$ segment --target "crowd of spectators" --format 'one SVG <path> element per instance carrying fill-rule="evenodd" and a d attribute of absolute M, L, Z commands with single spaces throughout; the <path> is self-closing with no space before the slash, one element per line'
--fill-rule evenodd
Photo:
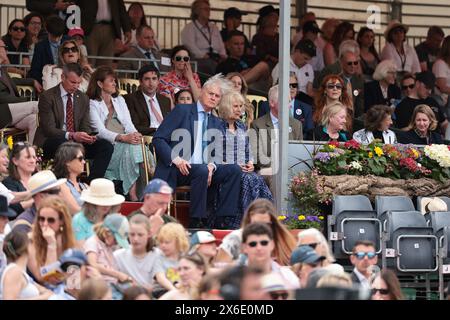
<path fill-rule="evenodd" d="M 384 143 L 440 144 L 449 138 L 450 39 L 439 27 L 431 26 L 424 42 L 413 48 L 405 41 L 409 26 L 392 20 L 384 32 L 386 43 L 379 55 L 375 48 L 375 32 L 364 26 L 357 33 L 352 22 L 330 19 L 318 26 L 314 13 L 308 12 L 301 20 L 291 45 L 288 106 L 279 105 L 278 9 L 269 4 L 258 11 L 257 31 L 250 40 L 239 28 L 246 13 L 235 7 L 225 10 L 222 31 L 210 18 L 211 7 L 208 0 L 195 0 L 191 7 L 191 20 L 180 33 L 180 43 L 168 52 L 159 47 L 156 31 L 147 22 L 144 7 L 138 2 L 130 3 L 127 12 L 123 1 L 74 1 L 82 10 L 81 25 L 67 30 L 65 22 L 67 3 L 59 1 L 26 1 L 29 15 L 9 22 L 7 33 L 0 42 L 0 128 L 11 126 L 26 131 L 28 141 L 14 141 L 10 147 L 2 142 L 0 146 L 0 173 L 5 176 L 0 185 L 0 298 L 5 299 L 231 299 L 295 299 L 298 289 L 330 287 L 367 290 L 373 300 L 403 299 L 398 280 L 391 270 L 376 271 L 377 257 L 374 244 L 366 241 L 356 242 L 348 262 L 355 267 L 350 275 L 336 262 L 323 234 L 315 229 L 303 231 L 296 239 L 279 220 L 273 201 L 275 197 L 276 153 L 272 148 L 278 137 L 280 107 L 289 111 L 289 140 L 348 141 L 352 139 L 367 145 L 377 138 Z M 189 224 L 184 226 L 167 211 L 177 187 L 189 185 Z M 122 74 L 140 83 L 137 89 L 123 97 L 118 85 Z M 16 85 L 33 86 L 36 97 L 31 101 L 20 97 Z M 202 228 L 233 229 L 221 242 L 207 231 L 195 231 Z M 142 203 L 141 207 L 127 216 L 119 213 L 125 200 Z M 267 98 L 267 102 L 252 104 L 248 92 L 258 92 Z M 77 270 L 78 286 L 72 286 L 73 267 Z M 153 180 L 146 184 L 147 166 L 153 172 Z M 52 161 L 51 170 L 41 167 L 45 161 Z M 198 72 L 192 71 L 192 61 L 198 64 Z M 150 136 L 151 143 L 145 143 L 145 136 Z M 102 55 L 107 59 L 87 58 Z"/>

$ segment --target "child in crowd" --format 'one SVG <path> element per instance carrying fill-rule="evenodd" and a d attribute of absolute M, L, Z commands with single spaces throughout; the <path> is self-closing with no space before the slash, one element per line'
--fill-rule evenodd
<path fill-rule="evenodd" d="M 89 264 L 98 270 L 102 275 L 104 280 L 112 286 L 113 290 L 113 298 L 120 300 L 121 296 L 116 287 L 118 283 L 128 283 L 134 281 L 132 277 L 125 273 L 119 271 L 118 265 L 113 253 L 113 249 L 118 245 L 123 248 L 127 249 L 129 246 L 127 239 L 129 228 L 129 226 L 127 218 L 118 213 L 114 213 L 107 216 L 104 221 L 94 225 L 94 236 L 90 237 L 84 244 L 84 250 Z"/>
<path fill-rule="evenodd" d="M 157 237 L 158 245 L 162 253 L 159 258 L 155 270 L 156 274 L 155 275 L 156 280 L 154 284 L 153 292 L 153 296 L 157 298 L 166 292 L 175 289 L 175 285 L 179 280 L 179 275 L 177 270 L 180 257 L 183 253 L 186 253 L 189 248 L 189 242 L 186 233 L 186 231 L 182 225 L 177 223 L 168 223 L 161 227 Z"/>
<path fill-rule="evenodd" d="M 160 250 L 154 246 L 154 244 L 150 230 L 150 223 L 148 218 L 142 214 L 137 214 L 132 216 L 129 222 L 130 226 L 129 239 L 132 247 L 127 249 L 123 248 L 115 251 L 114 256 L 117 262 L 119 270 L 120 271 L 127 274 L 136 280 L 137 284 L 151 291 L 151 288 L 155 274 L 156 261 L 160 258 Z"/>

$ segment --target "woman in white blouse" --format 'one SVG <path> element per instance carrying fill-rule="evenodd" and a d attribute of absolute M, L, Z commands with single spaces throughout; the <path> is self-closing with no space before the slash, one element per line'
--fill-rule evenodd
<path fill-rule="evenodd" d="M 88 86 L 91 75 L 94 71 L 92 67 L 87 63 L 87 58 L 81 53 L 80 49 L 74 40 L 67 40 L 62 43 L 58 50 L 59 61 L 58 65 L 45 65 L 43 71 L 43 87 L 45 91 L 57 85 L 61 82 L 62 66 L 69 63 L 78 63 L 83 67 L 82 81 L 79 88 L 80 91 L 85 92 L 87 91 Z"/>
<path fill-rule="evenodd" d="M 86 94 L 90 97 L 90 110 L 91 126 L 93 131 L 98 133 L 98 138 L 105 139 L 114 144 L 114 152 L 104 177 L 111 180 L 121 180 L 124 193 L 129 195 L 131 201 L 138 201 L 136 186 L 136 182 L 139 176 L 140 170 L 140 165 L 143 161 L 143 157 L 142 150 L 140 145 L 142 136 L 136 129 L 132 122 L 128 108 L 124 99 L 118 95 L 117 81 L 117 76 L 111 67 L 103 66 L 97 69 L 93 74 Z"/>
<path fill-rule="evenodd" d="M 421 71 L 420 64 L 417 54 L 414 48 L 410 46 L 406 43 L 406 34 L 409 28 L 405 25 L 396 20 L 392 20 L 389 24 L 384 34 L 386 39 L 386 43 L 381 53 L 381 59 L 383 60 L 390 59 L 396 63 L 399 77 L 406 72 L 414 74 Z"/>

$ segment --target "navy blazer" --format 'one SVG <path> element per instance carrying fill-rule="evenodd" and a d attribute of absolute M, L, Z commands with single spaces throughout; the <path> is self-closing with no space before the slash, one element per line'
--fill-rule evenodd
<path fill-rule="evenodd" d="M 48 64 L 53 65 L 54 62 L 48 38 L 41 41 L 36 44 L 31 62 L 31 67 L 29 72 L 27 76 L 36 80 L 42 84 L 42 73 L 44 66 Z M 62 38 L 61 45 L 64 41 L 69 39 L 65 34 Z"/>
<path fill-rule="evenodd" d="M 302 101 L 295 99 L 294 106 L 294 110 L 293 114 L 295 119 L 299 120 L 303 126 L 303 135 L 306 136 L 308 132 L 314 129 L 314 125 L 312 115 L 313 115 L 312 106 Z M 260 117 L 271 111 L 270 109 L 268 101 L 262 101 L 259 105 L 259 110 L 258 117 Z"/>
<path fill-rule="evenodd" d="M 188 161 L 189 161 L 193 154 L 196 129 L 194 122 L 198 120 L 197 104 L 191 104 L 187 105 L 176 105 L 174 109 L 166 116 L 161 124 L 154 134 L 152 141 L 156 151 L 157 159 L 157 164 L 155 172 L 155 177 L 162 179 L 168 182 L 171 187 L 176 187 L 176 175 L 177 171 L 171 169 L 176 167 L 172 165 L 172 161 L 177 155 Z M 220 144 L 222 143 L 221 134 L 223 125 L 220 119 L 212 114 L 210 114 L 207 129 L 218 129 L 215 133 L 220 135 L 220 138 L 214 137 L 208 139 L 208 143 L 218 143 L 217 148 L 221 148 Z M 190 153 L 186 155 L 182 147 L 180 143 L 188 143 L 187 141 L 183 141 L 183 137 L 179 137 L 183 132 L 175 133 L 173 140 L 172 135 L 176 129 L 185 129 L 190 135 Z M 177 154 L 172 156 L 172 152 L 176 145 L 179 149 Z M 214 151 L 211 157 L 215 157 Z M 222 157 L 221 153 L 216 156 Z M 218 163 L 222 161 L 214 161 Z"/>

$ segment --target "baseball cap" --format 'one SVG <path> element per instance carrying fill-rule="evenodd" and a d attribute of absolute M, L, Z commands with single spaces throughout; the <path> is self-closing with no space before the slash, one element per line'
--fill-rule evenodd
<path fill-rule="evenodd" d="M 209 232 L 205 231 L 199 231 L 195 233 L 194 233 L 191 238 L 191 247 L 197 246 L 197 245 L 209 243 L 216 242 L 217 240 L 214 235 Z"/>
<path fill-rule="evenodd" d="M 435 85 L 436 78 L 432 72 L 430 71 L 422 71 L 424 72 L 417 73 L 416 76 L 416 80 L 421 82 L 429 89 L 434 89 Z"/>
<path fill-rule="evenodd" d="M 257 20 L 256 24 L 259 25 L 262 19 L 267 16 L 274 12 L 278 14 L 279 16 L 279 9 L 275 9 L 272 5 L 267 5 L 261 8 L 260 8 L 258 12 L 259 16 Z"/>
<path fill-rule="evenodd" d="M 156 193 L 171 194 L 173 193 L 173 189 L 168 185 L 168 183 L 161 179 L 155 178 L 150 181 L 147 185 L 144 190 L 144 195 L 149 194 Z"/>
<path fill-rule="evenodd" d="M 305 22 L 302 29 L 304 34 L 307 32 L 319 33 L 323 33 L 322 32 L 319 27 L 316 21 L 309 21 Z"/>
<path fill-rule="evenodd" d="M 314 43 L 310 40 L 308 39 L 303 39 L 299 41 L 295 47 L 295 50 L 298 50 L 310 56 L 311 57 L 315 57 L 316 55 L 316 47 Z"/>
<path fill-rule="evenodd" d="M 242 15 L 247 15 L 247 13 L 242 11 L 235 7 L 230 7 L 224 11 L 224 20 L 227 20 L 225 19 L 233 17 L 237 18 L 241 18 Z"/>
<path fill-rule="evenodd" d="M 15 211 L 8 207 L 8 204 L 6 196 L 0 195 L 0 216 L 2 216 L 10 218 L 14 217 L 17 215 Z"/>
<path fill-rule="evenodd" d="M 311 264 L 315 265 L 326 258 L 323 256 L 319 256 L 313 248 L 307 245 L 302 245 L 293 250 L 292 254 L 291 255 L 291 265 L 293 265 L 297 263 L 304 263 Z"/>
<path fill-rule="evenodd" d="M 76 265 L 80 266 L 85 265 L 88 263 L 86 255 L 80 250 L 74 249 L 66 249 L 68 250 L 64 251 L 62 255 L 60 256 L 59 261 L 61 265 L 61 269 L 65 272 L 69 265 Z"/>
<path fill-rule="evenodd" d="M 80 27 L 74 27 L 76 28 L 72 28 L 68 31 L 68 35 L 69 37 L 73 37 L 77 35 L 78 35 L 82 37 L 84 37 L 84 30 Z"/>
<path fill-rule="evenodd" d="M 127 238 L 128 238 L 129 226 L 128 219 L 124 216 L 118 213 L 114 213 L 106 216 L 103 223 L 103 226 L 112 232 L 115 238 L 115 239 L 119 246 L 126 249 L 130 247 Z"/>

